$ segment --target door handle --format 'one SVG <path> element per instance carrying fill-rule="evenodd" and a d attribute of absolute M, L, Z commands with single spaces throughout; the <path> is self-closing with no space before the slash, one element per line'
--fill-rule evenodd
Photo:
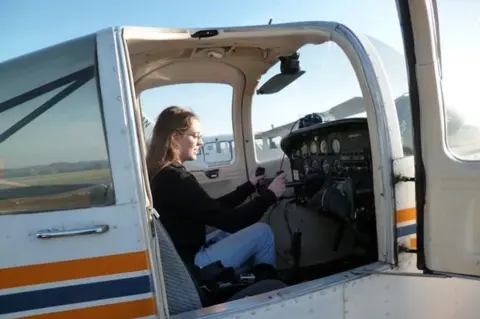
<path fill-rule="evenodd" d="M 46 239 L 64 237 L 69 237 L 82 235 L 99 234 L 106 233 L 109 229 L 109 225 L 98 225 L 94 226 L 81 228 L 62 230 L 48 230 L 38 231 L 35 236 L 39 239 Z"/>
<path fill-rule="evenodd" d="M 207 178 L 212 179 L 214 179 L 218 177 L 219 175 L 219 169 L 212 169 L 214 170 L 209 170 L 204 172 L 204 174 L 205 174 Z"/>

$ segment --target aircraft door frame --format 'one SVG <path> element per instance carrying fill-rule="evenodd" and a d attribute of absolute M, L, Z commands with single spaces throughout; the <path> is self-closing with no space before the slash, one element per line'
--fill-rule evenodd
<path fill-rule="evenodd" d="M 151 269 L 152 283 L 154 287 L 156 309 L 161 309 L 164 311 L 157 314 L 163 319 L 168 311 L 168 305 L 164 283 L 159 243 L 155 234 L 153 222 L 154 214 L 153 201 L 149 185 L 148 176 L 148 171 L 146 163 L 147 145 L 147 141 L 146 132 L 149 137 L 152 133 L 154 124 L 142 113 L 139 99 L 136 94 L 127 43 L 124 38 L 121 30 L 116 30 L 114 33 L 115 44 L 120 66 L 120 84 L 125 94 L 125 100 L 128 117 L 128 124 L 132 133 L 130 137 L 135 156 L 134 161 L 136 165 L 135 169 L 139 187 L 140 205 L 145 211 L 145 218 L 142 218 L 143 224 L 143 232 L 146 242 L 148 258 Z"/>
<path fill-rule="evenodd" d="M 60 168 L 39 174 L 25 174 L 26 179 L 34 177 L 37 181 L 26 182 L 21 186 L 32 191 L 18 197 L 23 201 L 37 191 L 37 199 L 30 205 L 11 208 L 0 215 L 0 231 L 4 237 L 0 244 L 1 255 L 13 257 L 0 259 L 0 316 L 23 317 L 38 313 L 48 316 L 52 313 L 62 317 L 80 316 L 87 317 L 104 316 L 107 312 L 114 316 L 120 312 L 137 318 L 156 314 L 154 295 L 156 288 L 151 283 L 151 269 L 142 224 L 144 218 L 139 212 L 141 207 L 129 138 L 127 133 L 125 105 L 119 79 L 118 58 L 113 30 L 109 29 L 61 43 L 5 63 L 2 68 L 11 84 L 4 86 L 5 93 L 16 100 L 5 101 L 6 111 L 33 104 L 37 117 L 28 121 L 21 119 L 23 132 L 25 143 L 35 143 L 34 137 L 39 135 L 39 141 L 55 129 L 65 128 L 66 132 L 56 131 L 62 144 L 56 145 L 58 152 L 52 152 L 49 166 L 56 164 L 68 165 L 67 178 Z M 101 136 L 95 136 L 103 148 L 96 149 L 99 154 L 105 153 L 106 177 L 99 178 L 87 173 L 88 169 L 74 165 L 80 160 L 64 148 L 66 139 L 81 150 L 89 148 L 74 144 L 83 137 L 78 132 L 78 127 L 85 129 L 97 128 Z M 55 185 L 75 186 L 77 199 L 69 191 Z M 92 164 L 98 154 L 93 151 L 83 162 Z M 35 134 L 25 132 L 44 120 L 47 121 L 35 128 Z M 91 114 L 79 119 L 74 110 Z M 87 111 L 98 103 L 99 109 L 94 113 Z M 29 76 L 21 78 L 27 67 Z M 125 285 L 137 288 L 124 290 Z M 49 119 L 52 127 L 47 126 Z"/>
<path fill-rule="evenodd" d="M 377 232 L 379 256 L 379 260 L 391 264 L 395 264 L 397 260 L 396 215 L 395 191 L 392 179 L 394 173 L 392 159 L 401 158 L 403 153 L 400 130 L 394 100 L 389 87 L 387 76 L 380 59 L 373 46 L 365 36 L 355 33 L 346 26 L 338 23 L 324 22 L 320 21 L 301 25 L 304 30 L 321 33 L 327 32 L 331 34 L 331 38 L 345 53 L 355 71 L 365 101 L 369 128 L 372 152 L 375 200 L 375 205 L 377 213 Z M 251 109 L 243 108 L 243 131 L 253 137 L 251 126 Z M 247 160 L 250 173 L 254 171 L 257 164 L 254 152 L 247 152 Z M 253 141 L 249 146 L 246 142 L 244 146 L 253 149 Z"/>

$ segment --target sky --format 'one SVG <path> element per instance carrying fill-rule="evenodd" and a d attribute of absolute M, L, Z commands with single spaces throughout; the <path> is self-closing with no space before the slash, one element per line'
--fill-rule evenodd
<path fill-rule="evenodd" d="M 0 62 L 32 51 L 111 26 L 125 25 L 136 26 L 198 28 L 262 24 L 272 19 L 274 23 L 321 20 L 342 22 L 355 31 L 363 32 L 383 42 L 399 52 L 403 51 L 402 41 L 395 2 L 391 0 L 303 0 L 296 3 L 284 0 L 261 0 L 197 1 L 123 0 L 83 1 L 43 0 L 2 0 L 0 6 L 0 36 L 5 44 L 0 51 Z M 306 47 L 300 51 L 301 66 L 307 73 L 280 93 L 268 96 L 255 96 L 253 102 L 253 130 L 258 131 L 293 121 L 307 113 L 322 111 L 360 94 L 359 88 L 351 67 L 342 52 L 334 45 L 323 45 L 318 47 Z M 459 111 L 472 123 L 480 123 L 480 114 L 476 97 L 480 67 L 480 18 L 480 2 L 475 0 L 440 0 L 439 5 L 444 75 L 444 93 L 446 102 Z M 222 134 L 231 134 L 231 88 L 218 85 L 194 85 L 154 89 L 142 95 L 142 106 L 147 116 L 153 121 L 163 108 L 173 104 L 189 107 L 199 114 L 205 135 Z M 278 72 L 278 65 L 263 77 L 261 83 Z"/>

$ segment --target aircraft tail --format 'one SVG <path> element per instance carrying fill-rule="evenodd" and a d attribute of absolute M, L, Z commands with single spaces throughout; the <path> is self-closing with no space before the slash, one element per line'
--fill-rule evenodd
<path fill-rule="evenodd" d="M 154 123 L 142 112 L 142 121 L 144 129 L 144 133 L 147 144 L 150 139 L 153 132 Z"/>

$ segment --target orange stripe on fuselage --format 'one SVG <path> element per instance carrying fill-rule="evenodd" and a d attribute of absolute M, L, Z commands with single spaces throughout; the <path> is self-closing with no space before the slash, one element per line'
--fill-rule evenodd
<path fill-rule="evenodd" d="M 62 281 L 117 274 L 137 271 L 148 270 L 148 263 L 146 251 L 137 252 L 113 255 L 48 263 L 22 266 L 18 267 L 4 268 L 0 269 L 0 289 L 4 289 Z"/>
<path fill-rule="evenodd" d="M 417 238 L 411 238 L 410 241 L 410 248 L 412 249 L 416 249 L 417 247 Z"/>
<path fill-rule="evenodd" d="M 411 208 L 399 210 L 396 213 L 396 223 L 400 223 L 410 221 L 415 221 L 416 219 L 416 208 L 414 207 L 415 208 Z"/>
<path fill-rule="evenodd" d="M 62 319 L 66 318 L 71 319 L 127 319 L 144 317 L 156 314 L 155 305 L 153 298 L 149 299 L 139 300 L 106 305 L 89 307 L 85 308 L 70 310 L 44 314 L 22 317 L 22 319 Z"/>

